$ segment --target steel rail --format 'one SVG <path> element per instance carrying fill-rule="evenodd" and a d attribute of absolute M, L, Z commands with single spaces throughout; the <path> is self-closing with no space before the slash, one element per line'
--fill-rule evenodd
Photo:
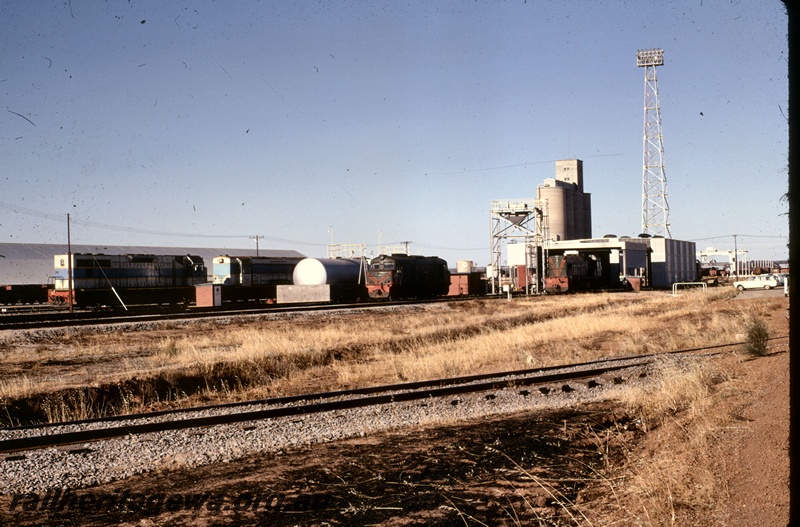
<path fill-rule="evenodd" d="M 477 382 L 494 378 L 530 375 L 569 368 L 577 368 L 601 364 L 650 358 L 658 355 L 656 354 L 601 359 L 567 365 L 559 365 L 519 370 L 436 379 L 323 392 L 317 392 L 264 399 L 233 402 L 184 408 L 179 408 L 149 412 L 125 414 L 68 421 L 25 425 L 0 428 L 0 430 L 20 430 L 119 421 L 151 418 L 174 414 L 238 408 L 248 406 L 289 404 L 301 401 L 316 401 L 327 399 L 360 395 L 373 395 L 379 393 L 432 388 Z"/>
<path fill-rule="evenodd" d="M 289 404 L 300 401 L 312 401 L 324 399 L 357 395 L 369 395 L 391 391 L 415 390 L 427 387 L 436 387 L 475 382 L 493 378 L 529 375 L 568 368 L 579 368 L 595 365 L 651 358 L 667 354 L 690 353 L 746 344 L 746 342 L 735 342 L 702 347 L 647 354 L 603 358 L 585 362 L 481 374 L 375 386 L 323 392 L 318 392 L 278 397 L 163 410 L 148 412 L 124 414 L 68 421 L 1 427 L 0 430 L 21 430 L 83 424 L 152 418 L 166 415 L 223 409 L 229 409 L 248 406 Z M 767 340 L 785 339 L 789 336 L 771 337 Z"/>
<path fill-rule="evenodd" d="M 17 330 L 50 328 L 120 323 L 130 323 L 224 317 L 247 315 L 257 315 L 306 311 L 332 311 L 357 308 L 366 309 L 429 303 L 462 301 L 466 298 L 414 300 L 388 302 L 368 302 L 349 304 L 315 304 L 273 305 L 262 307 L 249 306 L 238 308 L 223 307 L 219 308 L 190 308 L 180 311 L 147 310 L 121 315 L 114 312 L 92 312 L 86 311 L 71 313 L 23 314 L 16 315 L 10 314 L 0 316 L 0 330 Z"/>
<path fill-rule="evenodd" d="M 372 395 L 358 398 L 324 402 L 317 402 L 303 405 L 266 409 L 177 420 L 125 425 L 116 427 L 102 428 L 80 431 L 49 434 L 0 441 L 0 453 L 7 453 L 79 443 L 84 443 L 102 440 L 157 432 L 206 427 L 267 419 L 365 407 L 392 403 L 413 401 L 537 384 L 550 384 L 555 382 L 570 381 L 599 376 L 616 371 L 649 364 L 653 359 L 649 359 L 632 364 L 616 365 L 586 370 L 534 375 L 513 379 L 502 379 L 470 384 L 458 384 L 449 386 L 390 393 L 382 395 Z"/>
<path fill-rule="evenodd" d="M 403 402 L 537 384 L 544 384 L 600 376 L 610 372 L 651 364 L 659 356 L 671 355 L 716 349 L 744 344 L 738 342 L 689 349 L 634 356 L 600 359 L 583 363 L 434 380 L 328 392 L 323 392 L 260 400 L 138 414 L 132 414 L 85 420 L 8 428 L 2 430 L 37 429 L 101 422 L 150 419 L 158 416 L 246 406 L 290 404 L 294 402 L 359 395 L 366 395 L 359 398 L 306 404 L 295 406 L 249 411 L 170 421 L 165 421 L 42 435 L 0 441 L 0 453 L 5 453 L 77 443 L 82 443 L 162 431 L 196 428 L 281 417 L 355 408 L 399 402 Z M 574 371 L 575 369 L 606 363 L 611 365 Z M 567 368 L 573 369 L 569 372 L 545 373 Z M 782 336 L 768 339 L 773 340 L 789 338 Z M 382 392 L 392 392 L 382 395 L 373 395 Z M 627 364 L 614 364 L 623 361 Z"/>

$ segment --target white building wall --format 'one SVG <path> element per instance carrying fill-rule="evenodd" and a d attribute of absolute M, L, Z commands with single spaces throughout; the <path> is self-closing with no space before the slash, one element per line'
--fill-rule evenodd
<path fill-rule="evenodd" d="M 651 285 L 657 288 L 667 288 L 678 282 L 690 282 L 696 280 L 695 242 L 663 238 L 649 238 L 649 244 L 652 250 L 651 257 L 652 268 Z"/>

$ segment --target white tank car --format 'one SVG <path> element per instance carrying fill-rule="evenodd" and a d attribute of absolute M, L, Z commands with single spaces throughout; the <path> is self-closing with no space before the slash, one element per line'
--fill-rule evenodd
<path fill-rule="evenodd" d="M 293 274 L 293 284 L 313 286 L 318 285 L 331 285 L 354 284 L 359 283 L 359 276 L 364 266 L 360 259 L 327 259 L 305 258 L 296 265 Z"/>

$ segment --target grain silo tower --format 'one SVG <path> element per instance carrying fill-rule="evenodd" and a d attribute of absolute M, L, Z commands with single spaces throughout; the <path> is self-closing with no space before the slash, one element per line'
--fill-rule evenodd
<path fill-rule="evenodd" d="M 549 216 L 549 238 L 556 241 L 576 239 L 591 239 L 591 195 L 583 191 L 583 161 L 578 159 L 556 160 L 556 177 L 545 179 L 544 183 L 537 188 L 537 201 L 546 203 Z"/>

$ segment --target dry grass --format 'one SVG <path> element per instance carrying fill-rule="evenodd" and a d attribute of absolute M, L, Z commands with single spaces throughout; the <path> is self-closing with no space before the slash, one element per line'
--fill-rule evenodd
<path fill-rule="evenodd" d="M 237 319 L 227 323 L 163 324 L 125 333 L 84 329 L 0 337 L 0 421 L 15 422 L 10 412 L 20 404 L 39 401 L 39 415 L 52 422 L 196 401 L 198 397 L 230 400 L 258 394 L 275 395 L 579 362 L 605 357 L 642 354 L 748 340 L 748 328 L 779 313 L 783 319 L 781 299 L 740 302 L 733 291 L 721 288 L 717 291 L 685 293 L 676 298 L 664 294 L 564 296 L 494 301 L 483 300 L 413 309 L 280 319 Z M 682 510 L 706 510 L 726 494 L 714 475 L 714 467 L 727 457 L 716 441 L 727 427 L 736 426 L 732 378 L 707 362 L 679 362 L 665 359 L 655 368 L 646 384 L 616 388 L 614 394 L 634 423 L 597 438 L 597 447 L 607 453 L 607 466 L 597 469 L 598 499 L 566 504 L 572 524 L 679 526 Z M 639 441 L 647 432 L 648 442 Z"/>
<path fill-rule="evenodd" d="M 731 309 L 727 291 L 687 293 L 676 298 L 663 294 L 617 295 L 606 294 L 524 298 L 511 301 L 481 300 L 403 310 L 369 311 L 340 315 L 297 317 L 288 319 L 238 318 L 229 321 L 186 324 L 168 323 L 118 331 L 81 329 L 40 332 L 16 338 L 3 338 L 0 350 L 0 397 L 5 402 L 60 392 L 79 416 L 87 413 L 83 401 L 106 400 L 97 392 L 115 386 L 117 404 L 105 403 L 104 411 L 126 411 L 179 400 L 193 395 L 217 398 L 243 397 L 255 391 L 264 394 L 304 391 L 315 379 L 324 379 L 318 389 L 362 386 L 585 361 L 608 356 L 641 354 L 731 341 L 731 333 L 744 334 L 742 322 L 749 314 Z M 48 415 L 67 416 L 69 410 L 47 411 Z"/>
<path fill-rule="evenodd" d="M 718 446 L 718 437 L 734 420 L 733 395 L 735 391 L 728 373 L 706 362 L 680 362 L 665 359 L 655 369 L 653 382 L 631 387 L 617 388 L 615 395 L 643 432 L 652 432 L 657 435 L 647 447 L 635 442 L 630 432 L 618 431 L 624 438 L 619 442 L 623 460 L 609 470 L 615 476 L 612 483 L 616 513 L 608 515 L 615 522 L 656 526 L 680 526 L 680 511 L 709 510 L 717 500 L 725 498 L 725 490 L 714 475 L 714 469 L 727 455 Z"/>
<path fill-rule="evenodd" d="M 477 334 L 432 342 L 422 339 L 408 343 L 399 354 L 393 349 L 375 348 L 371 360 L 382 365 L 367 369 L 361 364 L 341 363 L 336 368 L 342 382 L 348 384 L 364 384 L 372 381 L 419 380 L 465 374 L 496 366 L 498 370 L 539 367 L 585 361 L 616 355 L 633 355 L 727 342 L 730 338 L 730 328 L 741 324 L 740 317 L 723 313 L 704 314 L 701 307 L 687 307 L 686 298 L 658 297 L 642 303 L 610 303 L 608 298 L 600 297 L 591 304 L 584 303 L 576 306 L 559 306 L 553 301 L 547 305 L 548 310 L 559 307 L 559 316 L 521 325 L 496 325 Z M 707 306 L 707 299 L 699 295 L 693 295 L 702 306 Z"/>

